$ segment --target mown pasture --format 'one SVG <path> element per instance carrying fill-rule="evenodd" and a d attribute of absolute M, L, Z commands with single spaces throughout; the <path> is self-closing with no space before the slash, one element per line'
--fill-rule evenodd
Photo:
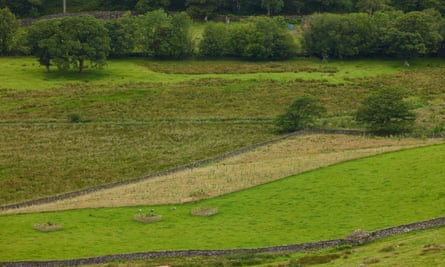
<path fill-rule="evenodd" d="M 0 222 L 1 236 L 1 258 L 5 260 L 47 259 L 60 259 L 130 252 L 172 249 L 211 249 L 271 246 L 344 237 L 356 229 L 373 230 L 400 224 L 443 216 L 445 209 L 444 179 L 444 145 L 431 146 L 384 154 L 378 156 L 351 161 L 320 169 L 220 197 L 189 204 L 76 210 L 56 212 L 0 216 Z M 145 212 L 150 209 L 163 217 L 163 221 L 150 224 L 142 224 L 132 220 L 140 208 Z M 210 217 L 196 217 L 190 215 L 191 209 L 198 206 L 218 207 L 219 213 Z M 32 225 L 49 221 L 61 224 L 63 229 L 55 232 L 45 233 L 34 231 Z"/>
<path fill-rule="evenodd" d="M 411 68 L 404 68 L 400 61 L 373 60 L 355 61 L 333 61 L 323 65 L 316 59 L 299 59 L 283 62 L 270 62 L 208 61 L 190 60 L 182 62 L 172 61 L 157 61 L 137 59 L 111 60 L 104 70 L 89 69 L 83 74 L 55 71 L 46 74 L 32 58 L 1 58 L 0 120 L 1 136 L 0 203 L 4 204 L 33 199 L 101 184 L 133 178 L 212 156 L 274 137 L 273 119 L 294 99 L 303 94 L 311 94 L 321 99 L 328 109 L 327 115 L 316 123 L 319 128 L 359 128 L 353 121 L 353 112 L 369 91 L 383 86 L 402 87 L 412 94 L 409 99 L 419 115 L 416 132 L 422 134 L 443 131 L 444 99 L 442 70 L 445 64 L 438 60 L 421 60 L 413 62 Z"/>

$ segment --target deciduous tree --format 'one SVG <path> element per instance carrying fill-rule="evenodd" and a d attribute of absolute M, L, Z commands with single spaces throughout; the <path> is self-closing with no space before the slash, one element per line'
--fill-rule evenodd
<path fill-rule="evenodd" d="M 416 117 L 414 113 L 412 112 L 410 107 L 404 100 L 405 95 L 403 91 L 399 89 L 385 88 L 372 93 L 362 102 L 362 106 L 358 110 L 356 116 L 357 121 L 363 123 L 369 131 L 377 134 L 386 135 L 408 133 L 412 130 Z"/>
<path fill-rule="evenodd" d="M 0 53 L 1 55 L 5 55 L 9 53 L 12 47 L 15 33 L 16 34 L 19 24 L 19 23 L 14 14 L 7 8 L 3 8 L 1 9 L 0 10 Z"/>
<path fill-rule="evenodd" d="M 282 0 L 262 0 L 261 2 L 261 6 L 267 10 L 267 15 L 269 16 L 276 13 L 279 13 L 282 9 L 284 5 L 284 1 Z"/>

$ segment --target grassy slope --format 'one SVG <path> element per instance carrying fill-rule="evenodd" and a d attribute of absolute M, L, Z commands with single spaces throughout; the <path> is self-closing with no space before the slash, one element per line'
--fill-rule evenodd
<path fill-rule="evenodd" d="M 357 267 L 361 264 L 379 267 L 393 266 L 414 267 L 424 266 L 433 267 L 445 266 L 445 227 L 438 228 L 404 234 L 398 236 L 377 241 L 363 246 L 352 248 L 345 247 L 315 251 L 310 251 L 298 253 L 271 253 L 249 254 L 240 254 L 227 256 L 209 257 L 175 258 L 166 258 L 127 262 L 116 262 L 104 264 L 93 265 L 89 266 L 101 267 L 103 266 L 122 267 L 130 265 L 134 267 L 152 267 L 164 265 L 179 267 L 204 266 L 209 267 L 228 266 L 280 267 L 305 266 L 328 266 Z"/>
<path fill-rule="evenodd" d="M 10 260 L 82 257 L 124 252 L 171 249 L 255 247 L 311 241 L 342 237 L 357 229 L 372 230 L 399 224 L 441 216 L 445 213 L 444 180 L 444 145 L 430 147 L 385 154 L 370 158 L 353 161 L 314 171 L 236 193 L 198 203 L 178 206 L 176 210 L 171 210 L 169 205 L 154 207 L 156 213 L 163 215 L 165 221 L 147 225 L 138 224 L 131 219 L 137 212 L 137 208 L 94 209 L 78 210 L 63 212 L 5 216 L 0 216 L 0 229 L 8 229 L 0 232 L 1 259 Z M 210 218 L 191 217 L 189 213 L 191 208 L 199 205 L 219 207 L 220 213 Z M 50 233 L 40 233 L 33 230 L 31 225 L 46 221 L 61 223 L 65 227 L 61 231 Z M 150 207 L 142 207 L 145 211 Z"/>
<path fill-rule="evenodd" d="M 435 60 L 417 61 L 406 75 L 398 61 L 338 61 L 323 65 L 315 60 L 301 60 L 257 63 L 233 61 L 150 61 L 138 59 L 110 61 L 104 70 L 89 70 L 82 75 L 72 72 L 53 72 L 46 75 L 33 58 L 0 58 L 1 79 L 0 100 L 0 147 L 0 188 L 9 188 L 0 192 L 0 203 L 10 203 L 78 189 L 93 185 L 132 178 L 218 154 L 273 137 L 272 120 L 294 99 L 302 94 L 311 94 L 321 99 L 328 109 L 327 117 L 319 122 L 322 127 L 357 127 L 351 122 L 352 113 L 369 91 L 382 86 L 403 86 L 415 95 L 410 99 L 422 115 L 418 129 L 440 127 L 445 113 L 442 105 L 444 101 L 442 63 Z M 78 114 L 85 123 L 68 124 L 69 114 Z"/>

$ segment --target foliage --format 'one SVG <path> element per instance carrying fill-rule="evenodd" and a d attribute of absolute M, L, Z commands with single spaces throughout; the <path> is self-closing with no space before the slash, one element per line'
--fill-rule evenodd
<path fill-rule="evenodd" d="M 387 45 L 389 53 L 399 56 L 407 60 L 422 55 L 437 53 L 440 43 L 443 39 L 439 31 L 442 19 L 440 13 L 430 10 L 426 10 L 424 11 L 415 11 L 405 14 L 397 19 L 394 24 L 388 27 L 387 41 Z"/>
<path fill-rule="evenodd" d="M 96 66 L 103 66 L 109 53 L 110 43 L 108 32 L 105 27 L 104 23 L 90 16 L 78 16 L 76 17 L 67 17 L 62 19 L 60 33 L 61 31 L 60 40 L 62 41 L 56 51 L 54 61 L 59 68 L 66 68 L 70 65 L 77 67 L 80 73 L 83 72 L 85 61 L 89 61 Z"/>
<path fill-rule="evenodd" d="M 267 10 L 267 15 L 270 16 L 270 15 L 279 13 L 282 9 L 284 5 L 284 1 L 282 0 L 261 0 L 261 6 Z"/>
<path fill-rule="evenodd" d="M 265 17 L 257 17 L 247 20 L 246 22 L 229 27 L 228 37 L 228 55 L 231 56 L 262 60 L 267 59 L 286 59 L 295 54 L 296 50 L 295 43 L 284 27 L 280 24 L 278 19 L 273 19 Z"/>
<path fill-rule="evenodd" d="M 334 14 L 320 14 L 312 16 L 308 22 L 308 27 L 304 32 L 304 46 L 307 53 L 326 59 L 330 57 L 339 58 L 359 56 L 367 53 L 371 47 L 372 40 L 371 29 L 371 25 L 366 14 L 355 13 L 357 14 L 340 15 Z"/>
<path fill-rule="evenodd" d="M 306 128 L 311 127 L 315 117 L 319 116 L 326 111 L 325 107 L 319 104 L 319 100 L 311 96 L 307 95 L 303 95 L 295 100 L 291 105 L 287 108 L 285 113 L 277 117 L 276 124 L 279 128 L 279 132 L 292 132 Z"/>
<path fill-rule="evenodd" d="M 126 13 L 121 17 L 117 19 L 111 20 L 106 21 L 105 25 L 109 33 L 110 41 L 110 56 L 118 57 L 127 55 L 134 51 L 136 44 L 136 36 L 133 34 L 136 30 L 136 26 L 133 18 L 130 13 Z"/>
<path fill-rule="evenodd" d="M 213 16 L 215 12 L 222 2 L 221 0 L 186 0 L 187 13 L 193 18 L 204 18 L 206 21 L 209 16 Z"/>
<path fill-rule="evenodd" d="M 203 33 L 202 40 L 199 45 L 199 54 L 208 57 L 219 57 L 223 56 L 227 54 L 228 44 L 227 45 L 228 39 L 228 29 L 225 24 L 215 23 L 209 23 L 205 28 Z"/>
<path fill-rule="evenodd" d="M 168 58 L 182 58 L 190 55 L 192 50 L 192 45 L 190 31 L 191 22 L 189 17 L 184 13 L 175 14 L 171 16 L 162 10 L 148 12 L 143 16 L 138 17 L 136 22 L 138 28 L 137 37 L 137 41 L 142 50 L 146 55 L 150 56 Z"/>
<path fill-rule="evenodd" d="M 41 66 L 45 66 L 47 72 L 49 72 L 52 61 L 56 55 L 54 51 L 58 45 L 59 40 L 58 36 L 58 32 L 61 24 L 61 20 L 43 20 L 36 23 L 28 29 L 28 43 L 30 47 L 30 53 L 38 58 L 38 60 Z"/>
<path fill-rule="evenodd" d="M 359 11 L 363 11 L 368 12 L 368 13 L 370 16 L 374 14 L 374 12 L 382 10 L 388 7 L 388 3 L 389 4 L 391 0 L 358 0 L 356 4 L 356 6 Z"/>
<path fill-rule="evenodd" d="M 34 24 L 29 31 L 29 42 L 32 54 L 38 57 L 40 64 L 46 66 L 48 72 L 50 64 L 55 63 L 59 69 L 67 69 L 71 66 L 76 67 L 82 74 L 86 61 L 90 61 L 95 66 L 104 66 L 109 50 L 109 38 L 107 30 L 102 22 L 90 16 L 77 16 L 75 17 L 66 17 L 62 19 L 57 19 L 44 21 Z"/>
<path fill-rule="evenodd" d="M 11 51 L 13 42 L 14 42 L 14 36 L 16 33 L 18 29 L 19 24 L 14 14 L 7 8 L 4 8 L 0 9 L 0 55 L 5 55 L 9 53 Z"/>
<path fill-rule="evenodd" d="M 167 9 L 170 4 L 170 0 L 138 0 L 138 1 L 135 7 L 137 11 L 141 13 L 145 13 L 149 11 L 153 11 L 159 9 Z"/>
<path fill-rule="evenodd" d="M 338 58 L 362 56 L 384 56 L 401 57 L 405 59 L 409 59 L 421 55 L 431 55 L 437 53 L 439 45 L 443 38 L 440 33 L 440 26 L 442 22 L 441 16 L 437 11 L 431 10 L 417 11 L 404 14 L 400 12 L 377 12 L 370 16 L 358 13 L 352 13 L 344 15 L 330 14 L 318 14 L 311 16 L 307 23 L 308 27 L 304 30 L 304 47 L 309 54 L 326 59 L 330 57 Z"/>
<path fill-rule="evenodd" d="M 384 88 L 373 93 L 364 100 L 361 107 L 357 110 L 357 120 L 365 124 L 368 129 L 373 133 L 386 135 L 407 133 L 411 131 L 416 117 L 414 113 L 410 111 L 410 106 L 403 101 L 405 94 L 401 90 L 389 88 Z"/>

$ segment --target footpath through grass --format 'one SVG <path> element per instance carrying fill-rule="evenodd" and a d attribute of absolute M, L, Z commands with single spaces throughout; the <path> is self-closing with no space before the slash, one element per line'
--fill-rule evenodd
<path fill-rule="evenodd" d="M 373 230 L 410 222 L 443 216 L 445 212 L 444 174 L 445 144 L 429 147 L 385 154 L 370 158 L 357 160 L 310 172 L 247 190 L 192 204 L 173 206 L 140 207 L 145 212 L 153 208 L 155 213 L 163 216 L 163 221 L 151 224 L 141 224 L 132 220 L 139 208 L 89 209 L 50 213 L 0 216 L 0 259 L 7 260 L 60 259 L 142 251 L 185 249 L 214 249 L 248 247 L 260 247 L 305 242 L 344 237 L 356 229 Z M 62 224 L 63 230 L 43 234 L 32 229 L 34 224 L 49 221 Z M 211 217 L 195 217 L 190 215 L 190 210 L 200 205 L 219 208 L 219 213 Z"/>

